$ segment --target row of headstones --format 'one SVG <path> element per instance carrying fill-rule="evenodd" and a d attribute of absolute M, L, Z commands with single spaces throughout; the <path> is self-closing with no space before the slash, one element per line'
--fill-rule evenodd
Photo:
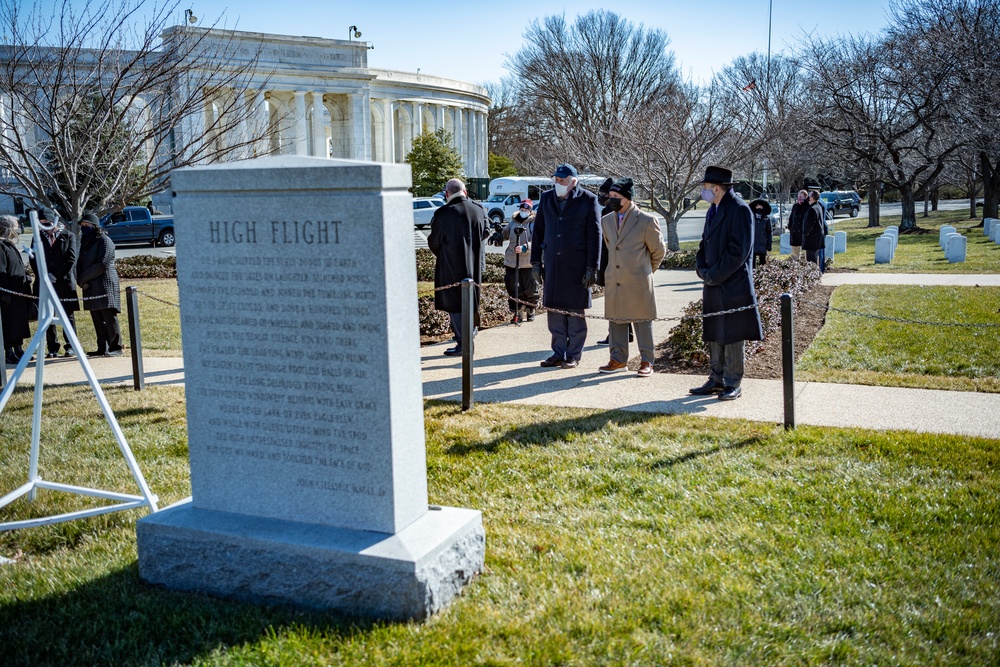
<path fill-rule="evenodd" d="M 984 221 L 984 232 L 986 236 L 996 244 L 1000 245 L 1000 219 L 992 218 L 986 218 Z"/>
<path fill-rule="evenodd" d="M 845 253 L 847 246 L 847 233 L 843 231 L 837 231 L 829 234 L 825 238 L 825 258 L 833 262 L 836 253 Z M 791 254 L 790 233 L 786 232 L 781 234 L 780 239 L 780 247 L 779 252 L 783 255 Z M 827 223 L 830 231 L 833 231 L 832 224 Z"/>
<path fill-rule="evenodd" d="M 898 245 L 898 238 L 899 230 L 898 226 L 888 226 L 881 236 L 876 239 L 875 246 L 875 264 L 889 264 L 894 258 L 895 252 Z"/>
<path fill-rule="evenodd" d="M 946 225 L 941 227 L 939 234 L 939 245 L 944 252 L 948 263 L 966 262 L 967 240 L 965 236 L 958 233 L 955 227 Z"/>

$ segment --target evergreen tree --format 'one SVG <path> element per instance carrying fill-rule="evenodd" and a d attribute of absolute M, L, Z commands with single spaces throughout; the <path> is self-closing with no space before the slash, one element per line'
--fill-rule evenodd
<path fill-rule="evenodd" d="M 439 129 L 432 134 L 424 133 L 414 139 L 412 149 L 407 155 L 405 161 L 411 165 L 413 184 L 412 190 L 415 196 L 431 196 L 441 191 L 448 180 L 454 178 L 464 178 L 462 159 L 452 144 L 452 135 L 443 129 Z"/>
<path fill-rule="evenodd" d="M 491 178 L 500 178 L 510 176 L 517 176 L 518 173 L 513 161 L 505 155 L 501 155 L 496 153 L 490 152 L 488 155 L 488 172 Z"/>

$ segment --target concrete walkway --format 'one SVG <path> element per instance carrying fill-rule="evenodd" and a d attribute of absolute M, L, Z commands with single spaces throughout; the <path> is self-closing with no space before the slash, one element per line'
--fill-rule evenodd
<path fill-rule="evenodd" d="M 578 368 L 570 370 L 540 368 L 539 362 L 549 355 L 549 337 L 544 316 L 522 326 L 504 325 L 482 331 L 476 339 L 475 401 L 602 409 L 619 409 L 742 419 L 783 424 L 783 391 L 781 380 L 744 380 L 744 397 L 732 403 L 688 395 L 688 388 L 701 384 L 705 377 L 658 373 L 646 379 L 627 371 L 609 375 L 599 374 L 596 369 L 609 359 L 608 347 L 595 344 L 607 334 L 607 322 L 591 320 L 583 361 Z M 801 425 L 856 427 L 880 430 L 903 430 L 1000 438 L 1000 394 L 979 393 L 802 382 L 796 384 L 796 422 Z M 461 359 L 442 356 L 450 342 L 421 348 L 424 397 L 454 401 L 461 401 Z M 659 317 L 677 317 L 688 303 L 701 297 L 701 283 L 692 271 L 660 271 L 654 274 Z M 842 284 L 843 276 L 854 282 L 873 282 L 892 277 L 892 284 L 943 284 L 1000 285 L 1000 276 L 871 274 L 825 274 L 823 284 Z M 150 385 L 183 383 L 183 359 L 149 357 L 145 358 L 146 382 Z M 132 384 L 131 361 L 128 357 L 90 359 L 91 365 L 103 384 Z M 46 384 L 78 384 L 87 382 L 77 359 L 46 360 L 44 374 Z M 654 323 L 654 340 L 663 341 L 675 321 Z M 603 314 L 603 300 L 598 299 L 588 314 L 599 317 Z M 21 379 L 21 383 L 34 383 L 34 362 Z"/>

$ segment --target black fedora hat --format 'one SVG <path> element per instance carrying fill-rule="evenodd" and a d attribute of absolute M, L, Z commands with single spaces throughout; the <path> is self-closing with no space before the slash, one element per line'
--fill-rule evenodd
<path fill-rule="evenodd" d="M 721 185 L 731 185 L 734 183 L 733 178 L 733 171 L 725 167 L 717 166 L 708 166 L 705 175 L 703 182 Z"/>

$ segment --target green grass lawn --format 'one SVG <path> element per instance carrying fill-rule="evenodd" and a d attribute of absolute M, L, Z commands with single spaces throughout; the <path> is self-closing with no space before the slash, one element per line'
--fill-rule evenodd
<path fill-rule="evenodd" d="M 886 227 L 899 224 L 899 217 L 883 217 L 879 228 L 868 228 L 866 217 L 852 218 L 838 217 L 833 221 L 835 231 L 847 231 L 847 252 L 835 255 L 834 268 L 847 268 L 865 272 L 894 273 L 931 273 L 938 272 L 961 273 L 1000 273 L 1000 245 L 993 243 L 983 233 L 982 227 L 972 228 L 979 220 L 969 220 L 968 211 L 943 211 L 931 213 L 926 219 L 918 212 L 917 223 L 920 228 L 931 230 L 928 234 L 901 234 L 895 256 L 890 264 L 874 264 L 875 239 L 882 235 Z M 967 260 L 963 263 L 948 263 L 938 243 L 940 227 L 950 225 L 967 237 Z"/>
<path fill-rule="evenodd" d="M 479 404 L 465 415 L 453 404 L 430 404 L 425 408 L 430 503 L 482 509 L 487 533 L 486 569 L 449 608 L 425 624 L 376 623 L 332 614 L 236 603 L 146 586 L 137 579 L 133 512 L 0 534 L 0 554 L 16 562 L 0 566 L 0 664 L 7 665 L 756 665 L 986 665 L 1000 660 L 1000 440 L 803 427 L 789 432 L 776 425 L 631 413 Z M 41 471 L 47 479 L 84 484 L 99 482 L 132 492 L 121 460 L 85 387 L 47 389 Z M 140 393 L 114 388 L 107 392 L 153 491 L 167 504 L 188 494 L 182 389 L 155 387 Z M 0 418 L 0 476 L 3 492 L 22 484 L 27 470 L 31 393 L 19 390 Z M 77 509 L 89 501 L 42 492 L 36 508 L 20 502 L 0 513 L 8 521 L 42 510 Z"/>
<path fill-rule="evenodd" d="M 830 311 L 819 334 L 797 365 L 797 380 L 976 391 L 1000 392 L 1000 328 L 932 326 L 858 317 L 852 314 Z M 888 317 L 927 322 L 969 323 L 1000 325 L 1000 287 L 891 286 L 887 285 L 849 285 L 836 288 L 830 303 L 831 307 Z"/>

